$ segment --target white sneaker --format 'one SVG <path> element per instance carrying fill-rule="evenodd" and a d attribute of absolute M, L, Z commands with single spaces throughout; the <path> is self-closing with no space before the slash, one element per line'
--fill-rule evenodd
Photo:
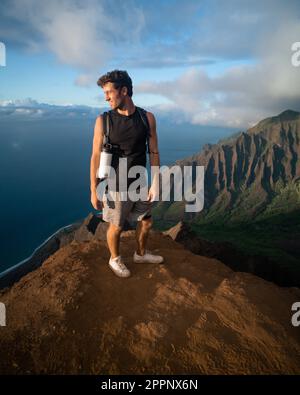
<path fill-rule="evenodd" d="M 144 255 L 138 255 L 135 251 L 133 259 L 135 263 L 162 263 L 164 260 L 165 259 L 161 256 L 152 254 L 150 251 L 146 250 Z"/>
<path fill-rule="evenodd" d="M 113 259 L 111 257 L 109 261 L 109 266 L 118 277 L 129 277 L 131 273 L 122 261 L 121 255 Z"/>

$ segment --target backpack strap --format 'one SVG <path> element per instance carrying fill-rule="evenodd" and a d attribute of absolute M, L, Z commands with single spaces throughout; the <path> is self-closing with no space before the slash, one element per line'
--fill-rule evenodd
<path fill-rule="evenodd" d="M 109 144 L 110 125 L 110 117 L 108 112 L 104 112 L 103 115 L 103 124 L 104 140 L 104 144 Z"/>
<path fill-rule="evenodd" d="M 111 119 L 110 112 L 112 111 L 108 111 L 103 113 L 103 125 L 104 141 L 104 145 L 111 149 L 112 153 L 117 155 L 122 156 L 124 153 L 122 149 L 121 151 L 119 144 L 112 144 L 110 141 L 110 137 L 109 137 L 112 125 L 111 123 Z"/>
<path fill-rule="evenodd" d="M 150 153 L 149 141 L 150 135 L 150 127 L 148 119 L 146 114 L 146 110 L 145 110 L 142 108 L 136 106 L 140 116 L 146 128 L 147 132 L 146 140 L 147 142 L 147 151 L 149 155 Z"/>

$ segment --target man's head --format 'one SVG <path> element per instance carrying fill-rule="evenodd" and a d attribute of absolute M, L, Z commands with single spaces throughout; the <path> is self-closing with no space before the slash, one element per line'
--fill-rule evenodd
<path fill-rule="evenodd" d="M 124 104 L 129 98 L 131 99 L 133 91 L 132 86 L 132 81 L 127 72 L 120 70 L 114 70 L 107 73 L 100 77 L 97 82 L 97 85 L 102 87 L 105 96 L 105 100 L 108 101 L 112 109 L 122 108 Z"/>

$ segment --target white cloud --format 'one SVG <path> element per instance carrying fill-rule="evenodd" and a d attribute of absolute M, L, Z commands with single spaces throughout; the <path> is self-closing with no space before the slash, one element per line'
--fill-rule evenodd
<path fill-rule="evenodd" d="M 188 120 L 196 124 L 216 124 L 245 127 L 263 118 L 280 112 L 288 108 L 300 110 L 300 69 L 291 66 L 291 43 L 300 40 L 300 14 L 299 1 L 261 0 L 246 1 L 230 0 L 223 2 L 213 0 L 200 2 L 175 0 L 166 2 L 155 0 L 150 2 L 139 0 L 102 0 L 53 0 L 47 3 L 36 0 L 14 0 L 6 2 L 6 6 L 2 8 L 4 16 L 18 22 L 21 26 L 19 42 L 23 41 L 30 51 L 50 50 L 61 62 L 75 67 L 80 72 L 74 82 L 77 86 L 86 87 L 96 83 L 100 69 L 113 65 L 138 68 L 148 67 L 155 68 L 186 67 L 181 76 L 173 81 L 155 82 L 155 71 L 152 79 L 134 86 L 134 93 L 151 94 L 164 97 L 163 111 L 177 112 L 176 119 Z M 225 70 L 212 78 L 201 65 L 215 62 L 216 66 L 220 60 L 237 60 L 245 64 Z M 0 25 L 0 31 L 16 37 L 15 30 Z"/>
<path fill-rule="evenodd" d="M 39 104 L 36 100 L 34 100 L 31 98 L 25 98 L 27 99 L 8 100 L 0 100 L 0 107 L 35 107 L 43 104 Z"/>
<path fill-rule="evenodd" d="M 116 4 L 117 8 L 112 12 L 107 12 L 106 1 L 86 0 L 53 0 L 46 2 L 35 0 L 12 0 L 3 8 L 6 17 L 12 18 L 16 21 L 29 24 L 31 30 L 35 33 L 34 36 L 27 35 L 18 38 L 18 42 L 23 42 L 27 50 L 40 51 L 47 49 L 51 51 L 57 58 L 61 62 L 89 72 L 94 72 L 108 63 L 114 56 L 115 42 L 121 41 L 126 30 L 126 42 L 138 40 L 140 31 L 143 27 L 143 13 L 137 8 L 130 8 L 130 2 Z M 7 34 L 12 34 L 12 31 L 7 31 Z"/>
<path fill-rule="evenodd" d="M 214 77 L 210 77 L 206 71 L 199 67 L 190 68 L 175 80 L 156 83 L 155 81 L 145 81 L 134 88 L 136 93 L 150 93 L 164 96 L 172 102 L 172 110 L 183 113 L 184 118 L 196 124 L 224 125 L 243 128 L 248 127 L 265 117 L 277 114 L 287 109 L 300 110 L 300 68 L 293 67 L 291 63 L 291 44 L 300 38 L 300 26 L 297 17 L 289 14 L 276 26 L 276 30 L 264 35 L 255 48 L 256 63 L 240 66 L 231 67 L 222 73 Z"/>
<path fill-rule="evenodd" d="M 95 75 L 93 74 L 82 74 L 78 76 L 77 76 L 75 80 L 75 85 L 82 87 L 87 87 L 93 84 L 95 84 L 96 79 L 97 79 Z"/>
<path fill-rule="evenodd" d="M 40 103 L 30 98 L 22 100 L 0 100 L 0 115 L 1 119 L 10 118 L 24 118 L 24 120 L 29 119 L 40 119 L 57 118 L 61 119 L 74 118 L 90 118 L 95 119 L 98 114 L 102 111 L 101 109 L 82 105 L 74 105 L 70 104 L 62 105 L 56 105 L 45 103 Z"/>

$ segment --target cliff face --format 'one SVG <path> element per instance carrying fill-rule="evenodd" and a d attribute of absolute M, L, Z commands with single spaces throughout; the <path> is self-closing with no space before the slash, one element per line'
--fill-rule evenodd
<path fill-rule="evenodd" d="M 300 299 L 300 293 L 298 288 L 284 289 L 249 274 L 234 272 L 217 260 L 195 255 L 169 237 L 158 232 L 150 233 L 149 248 L 163 255 L 165 259 L 164 265 L 134 264 L 132 258 L 135 246 L 134 234 L 129 230 L 121 238 L 121 249 L 132 276 L 127 279 L 117 278 L 107 265 L 109 254 L 102 237 L 104 233 L 103 224 L 89 221 L 77 233 L 75 240 L 61 247 L 43 263 L 41 267 L 28 274 L 10 288 L 1 291 L 0 302 L 5 303 L 7 314 L 7 327 L 0 327 L 0 373 L 29 373 L 148 374 L 192 373 L 197 374 L 300 373 L 300 346 L 299 329 L 291 325 L 291 305 Z"/>
<path fill-rule="evenodd" d="M 261 216 L 267 216 L 293 210 L 300 208 L 300 113 L 288 110 L 277 116 L 263 120 L 246 132 L 242 132 L 214 145 L 206 145 L 200 153 L 181 161 L 175 162 L 181 166 L 190 165 L 201 165 L 205 167 L 205 208 L 202 213 L 192 215 L 183 212 L 184 205 L 176 203 L 160 203 L 156 211 L 156 218 L 175 222 L 183 218 L 188 219 L 199 217 L 208 219 L 219 218 L 228 221 L 235 221 L 251 219 Z"/>

